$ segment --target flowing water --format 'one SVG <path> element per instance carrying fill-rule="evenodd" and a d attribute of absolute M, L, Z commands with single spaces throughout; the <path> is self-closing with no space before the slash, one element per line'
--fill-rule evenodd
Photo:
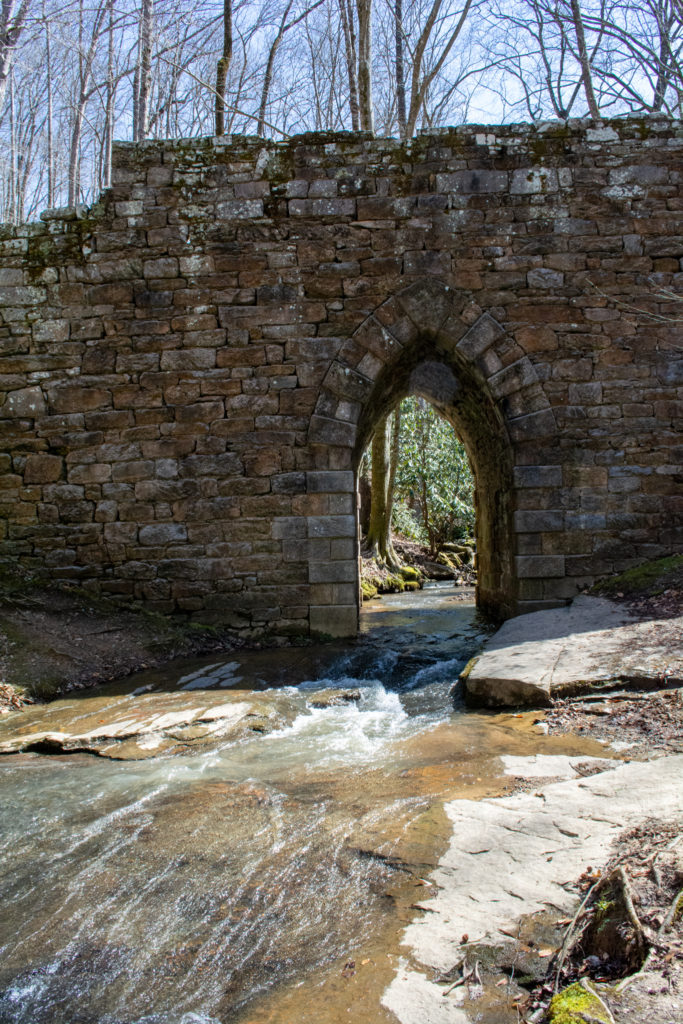
<path fill-rule="evenodd" d="M 107 700 L 134 702 L 179 690 L 205 698 L 202 687 L 273 693 L 287 712 L 274 732 L 221 739 L 220 732 L 193 752 L 123 762 L 81 753 L 49 757 L 35 752 L 0 759 L 0 888 L 3 910 L 0 922 L 0 1023 L 7 1024 L 182 1024 L 343 1019 L 344 985 L 376 1001 L 365 1017 L 357 1010 L 354 1020 L 381 1021 L 377 989 L 386 981 L 402 920 L 427 889 L 422 877 L 436 861 L 446 836 L 438 801 L 450 795 L 498 793 L 504 785 L 498 754 L 534 752 L 547 738 L 534 735 L 528 718 L 468 713 L 449 696 L 449 688 L 485 635 L 472 604 L 456 600 L 452 586 L 375 601 L 364 615 L 363 635 L 356 644 L 250 652 L 170 666 L 103 691 Z M 88 693 L 75 698 L 79 715 L 104 707 L 102 694 Z M 339 703 L 315 699 L 332 688 Z M 348 702 L 337 691 L 357 691 Z"/>

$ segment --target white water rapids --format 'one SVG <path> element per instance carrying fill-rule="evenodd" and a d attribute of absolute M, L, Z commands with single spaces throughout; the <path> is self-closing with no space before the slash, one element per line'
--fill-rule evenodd
<path fill-rule="evenodd" d="M 53 757 L 33 753 L 0 759 L 0 1024 L 220 1024 L 245 1020 L 260 997 L 346 956 L 380 929 L 393 910 L 386 894 L 398 872 L 390 857 L 368 855 L 369 837 L 423 811 L 431 800 L 420 775 L 420 744 L 441 722 L 457 720 L 467 730 L 467 714 L 453 707 L 448 688 L 482 639 L 472 605 L 454 601 L 452 587 L 387 599 L 367 616 L 365 637 L 348 648 L 301 649 L 294 659 L 279 650 L 212 659 L 199 666 L 167 666 L 163 673 L 127 682 L 129 699 L 165 686 L 200 692 L 203 686 L 263 689 L 273 685 L 296 706 L 290 725 L 265 735 L 215 745 L 198 753 L 122 762 L 81 754 Z M 310 706 L 317 692 L 329 689 L 360 691 L 360 699 L 320 708 Z M 462 744 L 461 757 L 475 761 L 484 742 L 480 727 Z"/>

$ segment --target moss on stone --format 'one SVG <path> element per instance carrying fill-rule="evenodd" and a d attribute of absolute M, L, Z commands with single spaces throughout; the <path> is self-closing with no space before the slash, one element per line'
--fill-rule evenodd
<path fill-rule="evenodd" d="M 378 592 L 378 588 L 368 581 L 362 579 L 361 584 L 361 588 L 363 600 L 369 600 L 377 596 Z"/>
<path fill-rule="evenodd" d="M 404 581 L 413 581 L 419 583 L 420 577 L 420 571 L 411 566 L 402 566 L 399 571 Z"/>
<path fill-rule="evenodd" d="M 604 596 L 620 594 L 627 596 L 656 596 L 673 585 L 683 583 L 683 555 L 672 556 L 648 562 L 617 575 L 601 580 L 593 586 L 592 592 Z"/>
<path fill-rule="evenodd" d="M 612 1018 L 605 1005 L 595 992 L 587 984 L 575 983 L 553 997 L 549 1010 L 549 1024 L 613 1024 Z"/>

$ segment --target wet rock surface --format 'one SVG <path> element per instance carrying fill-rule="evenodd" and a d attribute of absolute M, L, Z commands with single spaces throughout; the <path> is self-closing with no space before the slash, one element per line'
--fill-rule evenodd
<path fill-rule="evenodd" d="M 166 754 L 184 753 L 210 743 L 226 742 L 254 732 L 265 733 L 289 724 L 296 715 L 296 707 L 285 699 L 252 694 L 245 700 L 238 694 L 196 694 L 172 693 L 140 694 L 134 692 L 126 696 L 74 697 L 29 709 L 0 722 L 0 755 L 28 751 L 43 753 L 88 753 L 119 760 L 139 760 Z"/>
<path fill-rule="evenodd" d="M 430 879 L 438 891 L 424 904 L 429 913 L 406 928 L 403 939 L 410 951 L 385 994 L 383 1003 L 405 1024 L 467 1024 L 473 1020 L 501 1023 L 544 1020 L 545 1008 L 533 1016 L 523 1017 L 520 1010 L 529 1008 L 529 990 L 547 974 L 549 959 L 557 957 L 587 887 L 603 876 L 596 866 L 609 865 L 610 853 L 623 838 L 625 826 L 632 826 L 631 841 L 651 815 L 653 793 L 657 793 L 657 821 L 673 822 L 674 831 L 683 832 L 683 756 L 674 756 L 647 763 L 628 764 L 585 778 L 551 784 L 533 792 L 478 802 L 456 800 L 445 805 L 453 830 L 448 850 Z M 676 987 L 663 982 L 669 993 L 655 1018 L 627 1007 L 637 1005 L 636 992 L 647 981 L 638 977 L 621 1003 L 614 999 L 614 1019 L 621 1024 L 639 1024 L 644 1019 L 676 1021 L 682 1018 L 683 999 Z M 650 979 L 650 997 L 660 996 L 661 980 L 655 993 Z M 598 952 L 596 968 L 606 967 Z"/>
<path fill-rule="evenodd" d="M 683 613 L 660 619 L 639 619 L 624 606 L 603 598 L 581 595 L 568 607 L 532 613 L 508 620 L 486 645 L 483 652 L 464 672 L 462 678 L 468 703 L 493 707 L 527 705 L 546 706 L 555 698 L 595 690 L 615 688 L 624 684 L 653 689 L 666 685 L 683 685 Z"/>

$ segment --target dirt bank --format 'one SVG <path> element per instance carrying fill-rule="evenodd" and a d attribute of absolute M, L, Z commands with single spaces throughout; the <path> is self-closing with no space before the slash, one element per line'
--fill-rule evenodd
<path fill-rule="evenodd" d="M 155 667 L 175 657 L 232 649 L 239 643 L 224 631 L 166 618 L 141 611 L 123 609 L 110 602 L 92 599 L 78 590 L 43 588 L 35 581 L 6 577 L 0 580 L 0 710 L 10 710 L 25 701 L 50 699 L 69 690 L 80 689 L 125 676 L 144 668 Z"/>

